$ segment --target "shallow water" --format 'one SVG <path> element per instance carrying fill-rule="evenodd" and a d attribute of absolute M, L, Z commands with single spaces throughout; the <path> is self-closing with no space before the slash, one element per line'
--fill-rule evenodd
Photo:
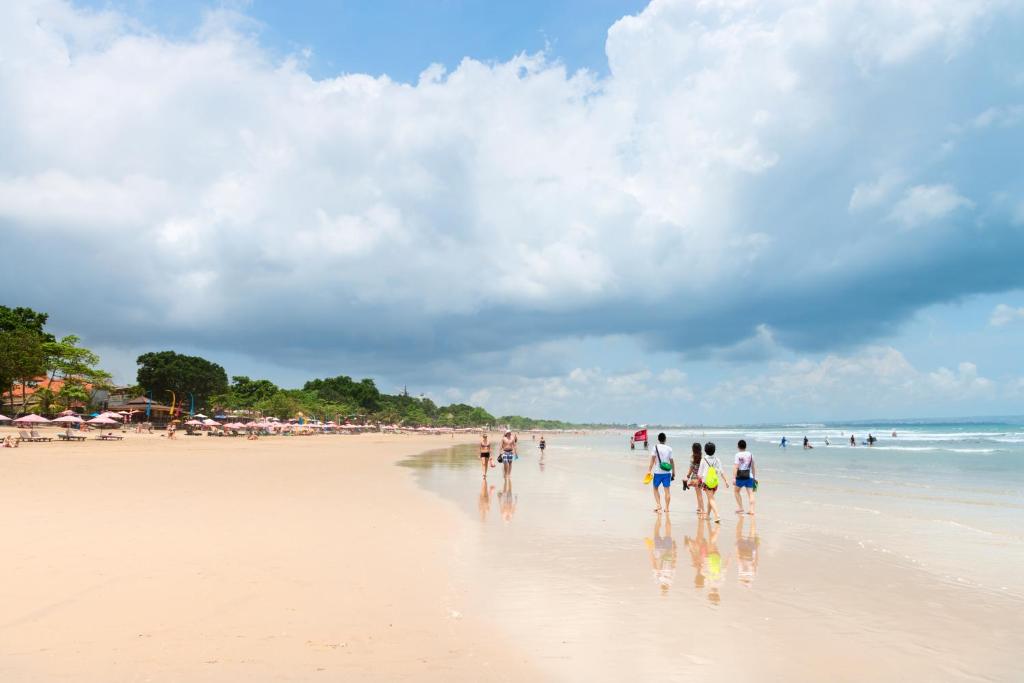
<path fill-rule="evenodd" d="M 827 433 L 833 442 L 849 428 L 805 427 L 786 429 L 798 446 L 778 449 L 779 427 L 668 433 L 677 454 L 688 453 L 691 441 L 715 440 L 724 463 L 730 462 L 736 439 L 745 437 L 756 457 L 760 487 L 758 518 L 737 516 L 731 490 L 720 493 L 721 526 L 696 520 L 693 494 L 675 486 L 671 515 L 658 521 L 649 488 L 640 484 L 648 462 L 642 451 L 629 451 L 627 434 L 552 435 L 544 458 L 526 436 L 509 483 L 493 468 L 483 483 L 474 447 L 453 448 L 409 461 L 422 485 L 457 504 L 473 522 L 455 558 L 460 581 L 477 587 L 473 605 L 532 652 L 553 678 L 570 679 L 585 671 L 602 679 L 644 673 L 682 678 L 713 666 L 735 679 L 783 676 L 789 679 L 895 677 L 906 665 L 934 678 L 1001 679 L 1012 670 L 1004 655 L 1023 645 L 1024 541 L 1020 527 L 1024 502 L 1018 474 L 1024 466 L 1024 430 L 1011 425 L 901 426 L 894 440 L 889 426 L 877 446 L 800 448 L 803 433 L 820 445 Z M 754 672 L 733 654 L 737 638 L 759 663 Z M 658 662 L 666 647 L 674 653 L 669 669 Z"/>

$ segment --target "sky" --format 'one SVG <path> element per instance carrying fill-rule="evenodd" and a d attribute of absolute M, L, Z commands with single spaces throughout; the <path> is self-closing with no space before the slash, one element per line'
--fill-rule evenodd
<path fill-rule="evenodd" d="M 49 312 L 52 332 L 79 334 L 121 382 L 132 383 L 139 353 L 168 349 L 203 355 L 235 375 L 268 378 L 286 387 L 337 374 L 374 378 L 382 389 L 479 404 L 493 412 L 586 421 L 693 424 L 1024 414 L 1024 45 L 1024 6 L 1011 0 L 808 1 L 695 0 L 523 2 L 198 2 L 10 0 L 0 5 L 0 238 L 0 302 Z"/>

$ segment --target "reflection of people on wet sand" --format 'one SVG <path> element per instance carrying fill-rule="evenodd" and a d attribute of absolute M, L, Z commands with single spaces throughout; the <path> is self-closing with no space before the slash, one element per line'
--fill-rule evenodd
<path fill-rule="evenodd" d="M 738 561 L 738 580 L 741 585 L 750 588 L 756 576 L 758 565 L 759 538 L 757 534 L 757 523 L 756 518 L 750 518 L 749 534 L 744 535 L 744 528 L 745 518 L 741 517 L 737 520 L 736 533 L 736 550 Z"/>
<path fill-rule="evenodd" d="M 701 570 L 708 588 L 708 600 L 715 604 L 719 604 L 721 599 L 720 594 L 720 588 L 723 582 L 728 564 L 728 559 L 723 559 L 718 548 L 718 537 L 721 527 L 717 525 L 712 525 L 706 518 L 703 523 L 707 524 L 709 528 L 709 537 L 707 545 L 707 552 L 703 559 Z"/>
<path fill-rule="evenodd" d="M 498 495 L 499 507 L 503 520 L 507 522 L 511 520 L 515 513 L 517 502 L 517 498 L 513 493 L 511 479 L 506 477 L 504 481 L 504 485 L 502 490 Z"/>
<path fill-rule="evenodd" d="M 677 547 L 672 535 L 671 521 L 668 515 L 657 515 L 653 532 L 653 539 L 646 539 L 652 570 L 656 581 L 661 589 L 663 595 L 667 593 L 673 582 L 677 561 Z M 661 536 L 661 527 L 664 516 L 665 526 L 665 535 Z"/>
<path fill-rule="evenodd" d="M 485 521 L 490 511 L 491 503 L 490 495 L 494 492 L 494 487 L 489 485 L 485 479 L 481 484 L 480 494 L 478 500 L 478 505 L 481 521 Z"/>
<path fill-rule="evenodd" d="M 684 542 L 690 554 L 691 559 L 691 563 L 695 571 L 694 580 L 694 584 L 695 588 L 700 589 L 704 588 L 705 582 L 705 578 L 702 569 L 705 557 L 707 553 L 707 543 L 705 539 L 705 521 L 699 518 L 697 524 L 696 537 L 692 538 L 688 536 L 684 537 Z"/>

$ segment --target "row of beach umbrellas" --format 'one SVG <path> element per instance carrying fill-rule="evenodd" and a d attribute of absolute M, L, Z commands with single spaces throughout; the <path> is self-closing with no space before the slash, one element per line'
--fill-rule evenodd
<path fill-rule="evenodd" d="M 0 421 L 10 421 L 17 425 L 58 423 L 56 424 L 77 424 L 82 423 L 98 425 L 116 425 L 120 423 L 116 413 L 105 413 L 96 416 L 88 420 L 84 420 L 79 416 L 72 414 L 63 414 L 53 420 L 34 414 L 27 415 L 13 420 L 0 414 Z"/>

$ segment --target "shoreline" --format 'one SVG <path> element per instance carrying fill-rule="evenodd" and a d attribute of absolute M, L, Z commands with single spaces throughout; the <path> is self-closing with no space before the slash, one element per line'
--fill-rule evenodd
<path fill-rule="evenodd" d="M 487 618 L 465 607 L 466 592 L 448 569 L 467 525 L 455 506 L 419 487 L 400 460 L 475 440 L 475 436 L 366 435 L 265 438 L 261 440 L 180 438 L 176 444 L 158 436 L 130 434 L 123 442 L 28 444 L 0 451 L 0 516 L 8 520 L 0 549 L 0 602 L 6 606 L 0 622 L 0 678 L 6 680 L 149 681 L 319 680 L 340 674 L 367 680 L 511 680 L 536 676 L 524 656 L 489 636 Z"/>

